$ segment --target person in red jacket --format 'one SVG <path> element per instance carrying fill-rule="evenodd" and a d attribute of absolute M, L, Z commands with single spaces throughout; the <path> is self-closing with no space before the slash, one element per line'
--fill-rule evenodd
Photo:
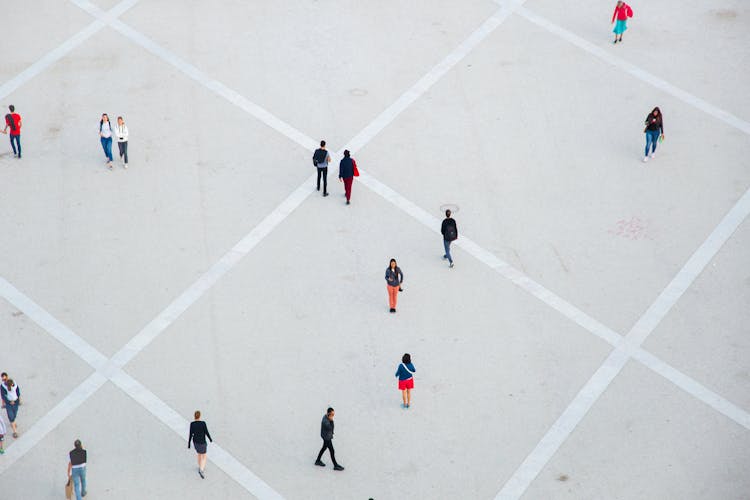
<path fill-rule="evenodd" d="M 615 38 L 613 43 L 622 42 L 622 36 L 627 27 L 627 19 L 633 16 L 632 8 L 623 1 L 618 1 L 614 10 L 611 23 L 616 23 L 613 31 L 615 35 Z"/>
<path fill-rule="evenodd" d="M 14 105 L 10 105 L 9 108 L 10 113 L 5 115 L 5 121 L 6 125 L 2 133 L 7 134 L 10 130 L 10 142 L 15 157 L 20 158 L 22 157 L 20 138 L 21 128 L 22 122 L 21 117 L 17 112 L 16 114 Z"/>

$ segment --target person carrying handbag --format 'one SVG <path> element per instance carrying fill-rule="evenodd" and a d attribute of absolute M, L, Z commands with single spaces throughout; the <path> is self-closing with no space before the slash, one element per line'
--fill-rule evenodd
<path fill-rule="evenodd" d="M 402 393 L 402 399 L 403 401 L 402 408 L 406 409 L 410 408 L 411 391 L 414 387 L 413 375 L 416 370 L 411 361 L 410 353 L 405 353 L 402 357 L 402 361 L 399 365 L 395 374 L 398 379 L 398 388 Z"/>

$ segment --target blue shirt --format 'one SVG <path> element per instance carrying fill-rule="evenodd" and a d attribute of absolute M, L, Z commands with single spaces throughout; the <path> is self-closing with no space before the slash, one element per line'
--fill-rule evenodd
<path fill-rule="evenodd" d="M 410 370 L 415 373 L 416 370 L 412 363 L 405 364 L 408 370 L 404 368 L 404 363 L 399 364 L 399 365 L 395 375 L 399 377 L 399 380 L 407 380 L 413 378 L 413 374 L 408 371 Z"/>

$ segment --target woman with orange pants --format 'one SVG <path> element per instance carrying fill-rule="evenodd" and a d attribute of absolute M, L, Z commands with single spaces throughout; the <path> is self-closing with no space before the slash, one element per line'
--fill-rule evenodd
<path fill-rule="evenodd" d="M 400 268 L 398 267 L 395 259 L 391 259 L 389 265 L 385 273 L 385 278 L 387 285 L 389 299 L 390 313 L 395 313 L 396 311 L 397 297 L 401 287 L 401 283 L 403 282 L 403 274 Z"/>

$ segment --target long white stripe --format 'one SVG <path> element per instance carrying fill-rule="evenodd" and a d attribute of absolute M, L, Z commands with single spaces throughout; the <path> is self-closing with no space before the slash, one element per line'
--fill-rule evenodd
<path fill-rule="evenodd" d="M 745 133 L 750 135 L 750 123 L 674 85 L 605 50 L 598 46 L 536 14 L 524 7 L 519 7 L 514 11 L 520 16 L 569 42 L 601 60 L 626 72 L 632 76 L 692 106 Z"/>

